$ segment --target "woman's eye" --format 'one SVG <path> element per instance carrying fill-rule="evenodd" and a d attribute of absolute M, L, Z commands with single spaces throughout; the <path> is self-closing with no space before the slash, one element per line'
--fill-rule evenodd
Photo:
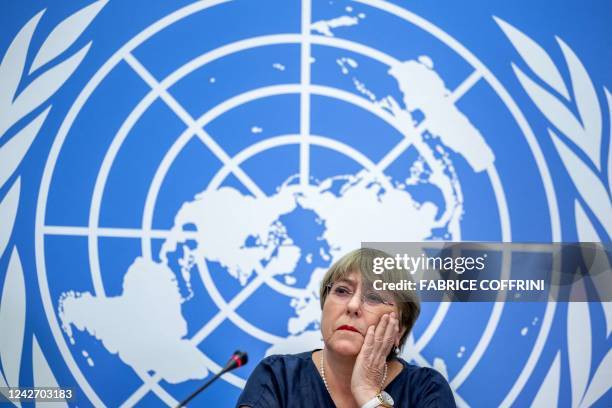
<path fill-rule="evenodd" d="M 349 292 L 348 288 L 342 287 L 337 287 L 336 289 L 335 287 L 334 293 L 341 296 L 350 294 L 350 290 Z"/>
<path fill-rule="evenodd" d="M 378 295 L 376 294 L 367 294 L 365 297 L 366 302 L 372 304 L 379 304 L 383 303 L 383 299 Z"/>

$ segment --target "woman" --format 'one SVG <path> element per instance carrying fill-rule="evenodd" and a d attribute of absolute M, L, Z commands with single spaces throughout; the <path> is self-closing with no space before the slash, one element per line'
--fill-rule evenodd
<path fill-rule="evenodd" d="M 385 252 L 366 248 L 362 248 L 349 253 L 336 262 L 325 275 L 321 283 L 320 298 L 322 312 L 321 327 L 324 349 L 292 355 L 273 355 L 262 360 L 252 373 L 237 403 L 238 407 L 351 407 L 363 408 L 386 407 L 455 407 L 452 391 L 443 376 L 431 368 L 420 368 L 409 364 L 397 356 L 416 320 L 420 311 L 419 301 L 413 291 L 382 292 L 374 290 L 373 281 L 378 280 L 385 282 L 399 282 L 407 277 L 397 269 L 385 270 L 380 276 L 373 273 L 374 258 L 389 257 Z"/>

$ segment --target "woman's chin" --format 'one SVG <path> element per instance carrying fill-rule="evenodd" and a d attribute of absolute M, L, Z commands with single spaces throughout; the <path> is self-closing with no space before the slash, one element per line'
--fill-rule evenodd
<path fill-rule="evenodd" d="M 357 356 L 361 349 L 362 344 L 357 344 L 363 342 L 358 342 L 353 339 L 336 339 L 330 347 L 336 353 L 340 355 L 349 356 Z"/>

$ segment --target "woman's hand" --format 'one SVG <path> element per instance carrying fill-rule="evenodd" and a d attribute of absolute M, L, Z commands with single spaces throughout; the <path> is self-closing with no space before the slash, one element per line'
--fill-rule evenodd
<path fill-rule="evenodd" d="M 397 344 L 399 331 L 399 323 L 394 311 L 392 313 L 383 315 L 376 327 L 372 326 L 368 327 L 362 347 L 357 357 L 352 374 L 351 381 L 351 391 L 357 403 L 361 406 L 371 399 L 380 391 L 386 358 L 394 345 Z"/>

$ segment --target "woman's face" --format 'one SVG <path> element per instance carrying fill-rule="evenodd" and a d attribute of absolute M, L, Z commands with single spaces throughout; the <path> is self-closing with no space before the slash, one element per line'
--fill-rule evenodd
<path fill-rule="evenodd" d="M 376 306 L 362 304 L 362 280 L 360 272 L 353 272 L 341 280 L 333 283 L 335 288 L 340 288 L 343 295 L 345 289 L 352 292 L 352 296 L 346 295 L 340 298 L 332 293 L 330 288 L 323 307 L 321 325 L 321 330 L 326 348 L 330 349 L 339 354 L 350 356 L 355 356 L 360 352 L 367 329 L 370 325 L 376 326 L 384 314 L 394 312 L 399 316 L 397 305 L 392 306 L 384 304 Z M 364 288 L 369 292 L 373 292 L 378 295 L 382 293 L 375 291 L 371 288 Z M 395 341 L 396 344 L 404 331 L 400 326 L 400 333 Z"/>

